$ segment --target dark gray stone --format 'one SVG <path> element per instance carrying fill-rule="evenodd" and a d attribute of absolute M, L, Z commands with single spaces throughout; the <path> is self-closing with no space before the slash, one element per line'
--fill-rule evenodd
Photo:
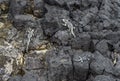
<path fill-rule="evenodd" d="M 67 45 L 68 44 L 68 40 L 72 37 L 71 36 L 68 31 L 58 31 L 58 33 L 57 31 L 53 37 L 52 41 L 60 45 Z"/>
<path fill-rule="evenodd" d="M 96 15 L 95 15 L 98 12 L 98 8 L 97 7 L 89 8 L 89 10 L 88 11 L 86 10 L 86 12 L 85 15 L 82 17 L 80 24 L 82 24 L 84 26 L 88 25 L 94 19 L 95 20 Z M 89 12 L 89 13 L 88 13 Z"/>
<path fill-rule="evenodd" d="M 91 26 L 88 25 L 84 27 L 83 30 L 84 31 L 86 32 L 91 31 Z"/>
<path fill-rule="evenodd" d="M 27 73 L 23 76 L 21 81 L 38 81 L 38 75 L 28 72 L 29 73 Z"/>
<path fill-rule="evenodd" d="M 81 34 L 77 37 L 76 38 L 72 38 L 70 42 L 72 48 L 77 49 L 81 49 L 85 51 L 89 51 L 91 39 L 89 34 L 87 33 L 83 33 Z"/>
<path fill-rule="evenodd" d="M 95 79 L 93 81 L 116 81 L 114 78 L 112 78 L 112 76 L 106 76 L 106 75 L 99 75 L 95 77 Z M 118 80 L 117 81 L 118 81 Z"/>
<path fill-rule="evenodd" d="M 110 41 L 106 40 L 103 40 L 99 41 L 96 45 L 96 50 L 98 51 L 104 56 L 109 58 L 110 56 L 110 52 L 114 52 L 114 47 L 112 47 L 112 44 L 111 46 Z"/>
<path fill-rule="evenodd" d="M 38 81 L 47 81 L 47 74 L 46 69 L 38 69 L 34 70 L 26 71 L 33 75 L 35 75 L 35 76 L 37 80 Z"/>
<path fill-rule="evenodd" d="M 73 79 L 73 68 L 71 58 L 67 52 L 66 54 L 64 49 L 60 49 L 62 50 L 57 51 L 59 52 L 55 51 L 57 52 L 53 51 L 48 52 L 49 54 L 49 56 L 47 56 L 48 68 L 48 80 L 51 81 L 55 81 L 68 80 L 68 79 L 72 81 Z"/>
<path fill-rule="evenodd" d="M 106 33 L 105 39 L 109 40 L 114 43 L 117 43 L 120 39 L 120 32 L 118 31 L 116 32 L 111 32 L 107 34 Z"/>
<path fill-rule="evenodd" d="M 19 76 L 14 76 L 9 79 L 8 81 L 21 81 L 22 80 L 22 76 L 21 76 L 17 75 Z"/>
<path fill-rule="evenodd" d="M 24 9 L 27 3 L 27 0 L 21 1 L 23 0 L 11 0 L 10 3 L 9 13 L 9 17 L 12 21 L 14 17 L 14 16 L 19 14 L 23 14 L 24 13 Z"/>
<path fill-rule="evenodd" d="M 7 2 L 9 2 L 9 0 L 0 0 L 0 3 Z"/>
<path fill-rule="evenodd" d="M 110 59 L 106 58 L 98 52 L 97 52 L 94 54 L 95 60 L 93 61 L 92 62 L 90 65 L 91 70 L 93 74 L 97 74 L 110 73 L 110 74 L 113 73 L 114 69 L 113 71 L 113 64 Z"/>
<path fill-rule="evenodd" d="M 44 16 L 46 12 L 45 5 L 43 0 L 34 0 L 34 8 L 33 12 L 34 16 L 38 17 L 39 18 L 43 17 Z"/>
<path fill-rule="evenodd" d="M 120 42 L 119 42 L 114 45 L 115 49 L 116 52 L 120 53 Z"/>
<path fill-rule="evenodd" d="M 104 39 L 106 35 L 112 32 L 111 30 L 103 30 L 99 32 L 94 31 L 96 32 L 91 32 L 89 33 L 92 39 L 100 39 L 98 40 L 103 39 Z"/>
<path fill-rule="evenodd" d="M 42 25 L 41 23 L 43 30 L 44 28 L 44 31 L 45 35 L 50 36 L 50 37 L 54 35 L 57 31 L 61 29 L 61 30 L 66 29 L 68 28 L 63 26 L 64 22 L 63 24 L 62 19 L 64 19 L 68 18 L 69 12 L 61 8 L 59 8 L 51 6 L 46 5 L 46 9 L 48 10 L 48 13 L 45 14 L 45 19 L 44 19 L 41 21 Z"/>
<path fill-rule="evenodd" d="M 114 70 L 114 74 L 119 77 L 120 77 L 120 64 L 119 66 L 120 62 L 120 61 L 118 61 L 115 66 Z"/>
<path fill-rule="evenodd" d="M 34 25 L 35 18 L 31 15 L 16 15 L 14 16 L 13 25 L 14 27 L 19 30 L 22 30 L 28 27 L 33 27 Z"/>
<path fill-rule="evenodd" d="M 47 10 L 47 14 L 46 12 L 45 17 L 46 21 L 50 22 L 54 21 L 52 22 L 57 21 L 57 24 L 59 21 L 59 24 L 62 19 L 66 19 L 67 18 L 68 20 L 69 16 L 69 11 L 65 10 L 62 8 L 52 6 L 46 5 L 45 7 Z M 51 11 L 51 9 L 52 9 L 52 10 Z"/>
<path fill-rule="evenodd" d="M 70 6 L 71 5 L 75 4 L 79 4 L 81 2 L 78 0 L 45 0 L 46 2 L 52 5 L 58 5 L 62 6 L 66 4 Z"/>
<path fill-rule="evenodd" d="M 82 19 L 81 18 L 85 15 L 85 13 L 77 9 L 78 10 L 76 10 L 72 12 L 71 13 L 72 18 L 78 22 Z"/>
<path fill-rule="evenodd" d="M 90 66 L 89 66 L 94 57 L 94 55 L 92 53 L 88 52 L 79 53 L 79 51 L 77 54 L 77 50 L 73 56 L 74 72 L 74 79 L 78 81 L 78 80 L 85 81 L 87 78 L 87 76 L 89 69 Z"/>
<path fill-rule="evenodd" d="M 34 53 L 32 54 L 31 54 L 25 58 L 25 67 L 24 68 L 28 70 L 42 69 L 44 68 L 44 64 L 41 59 L 42 59 L 42 54 L 40 55 L 35 55 Z M 38 57 L 35 57 L 36 56 Z"/>

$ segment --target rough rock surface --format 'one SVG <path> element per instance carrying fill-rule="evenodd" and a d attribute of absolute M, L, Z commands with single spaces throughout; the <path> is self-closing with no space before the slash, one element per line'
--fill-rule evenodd
<path fill-rule="evenodd" d="M 120 81 L 120 0 L 0 0 L 0 81 Z"/>

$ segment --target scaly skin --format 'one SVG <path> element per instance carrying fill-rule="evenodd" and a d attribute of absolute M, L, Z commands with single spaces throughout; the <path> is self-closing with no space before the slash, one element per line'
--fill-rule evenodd
<path fill-rule="evenodd" d="M 71 33 L 75 38 L 77 36 L 74 34 L 74 30 L 75 28 L 71 22 L 66 19 L 62 19 L 62 21 L 65 23 L 63 25 L 68 27 Z"/>

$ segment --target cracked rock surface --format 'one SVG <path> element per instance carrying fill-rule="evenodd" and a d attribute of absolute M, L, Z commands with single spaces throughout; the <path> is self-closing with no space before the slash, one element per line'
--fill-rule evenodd
<path fill-rule="evenodd" d="M 120 0 L 0 0 L 0 81 L 120 81 Z"/>

